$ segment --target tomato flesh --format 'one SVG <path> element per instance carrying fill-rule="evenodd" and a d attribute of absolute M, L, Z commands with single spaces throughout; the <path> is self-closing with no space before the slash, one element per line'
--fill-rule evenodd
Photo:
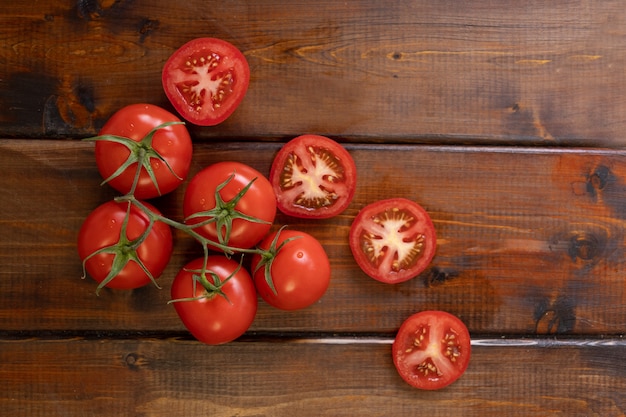
<path fill-rule="evenodd" d="M 469 363 L 471 352 L 471 341 L 469 331 L 465 325 L 458 317 L 443 311 L 425 311 L 414 314 L 402 324 L 392 346 L 392 352 L 394 364 L 399 374 L 407 383 L 416 388 L 428 390 L 434 390 L 444 388 L 458 379 L 465 371 Z"/>
<path fill-rule="evenodd" d="M 284 145 L 275 158 L 272 165 L 269 178 L 277 198 L 277 203 L 279 210 L 288 215 L 301 218 L 329 218 L 339 214 L 345 210 L 351 202 L 356 188 L 356 169 L 354 161 L 349 152 L 338 143 L 327 137 L 316 135 L 303 135 L 293 139 Z"/>
<path fill-rule="evenodd" d="M 165 63 L 162 74 L 162 83 L 167 97 L 182 117 L 192 123 L 202 126 L 212 126 L 221 123 L 233 113 L 243 99 L 248 89 L 250 74 L 249 66 L 243 54 L 233 45 L 223 40 L 215 38 L 197 38 L 180 47 Z"/>
<path fill-rule="evenodd" d="M 436 246 L 436 234 L 434 226 L 428 214 L 421 206 L 414 202 L 403 198 L 395 198 L 372 203 L 361 210 L 354 220 L 350 232 L 350 245 L 354 258 L 361 269 L 372 278 L 385 283 L 398 283 L 406 281 L 420 274 L 430 263 L 435 254 Z"/>

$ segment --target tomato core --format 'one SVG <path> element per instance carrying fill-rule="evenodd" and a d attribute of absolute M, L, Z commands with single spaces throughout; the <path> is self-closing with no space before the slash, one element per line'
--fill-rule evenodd
<path fill-rule="evenodd" d="M 362 209 L 354 220 L 350 230 L 350 246 L 355 260 L 359 266 L 366 274 L 375 279 L 387 283 L 399 283 L 410 279 L 420 274 L 430 263 L 436 251 L 436 234 L 434 226 L 427 212 L 415 202 L 402 198 L 394 198 L 373 203 Z"/>

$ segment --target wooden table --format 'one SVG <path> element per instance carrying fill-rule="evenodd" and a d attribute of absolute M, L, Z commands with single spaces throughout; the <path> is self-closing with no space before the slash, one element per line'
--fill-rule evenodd
<path fill-rule="evenodd" d="M 626 157 L 626 10 L 622 1 L 495 2 L 491 1 L 227 1 L 13 1 L 4 3 L 0 14 L 0 381 L 0 414 L 16 416 L 527 416 L 623 416 L 626 412 L 626 289 L 625 285 Z M 117 195 L 101 181 L 94 163 L 93 145 L 79 140 L 95 134 L 111 114 L 128 103 L 147 102 L 170 108 L 160 84 L 162 63 L 183 43 L 201 35 L 219 37 L 236 44 L 248 58 L 252 73 L 249 91 L 241 107 L 224 123 L 212 128 L 189 127 L 196 144 L 192 174 L 208 164 L 225 159 L 239 160 L 267 173 L 274 154 L 284 141 L 303 133 L 324 134 L 345 144 L 356 160 L 360 180 L 353 203 L 343 215 L 326 221 L 307 221 L 279 216 L 276 221 L 312 233 L 323 243 L 332 261 L 332 283 L 322 301 L 307 309 L 287 314 L 262 303 L 252 329 L 240 340 L 213 348 L 191 338 L 168 303 L 170 282 L 178 269 L 200 251 L 191 239 L 177 234 L 175 253 L 158 289 L 152 286 L 132 291 L 104 291 L 96 297 L 94 281 L 83 279 L 75 245 L 78 228 L 91 209 Z M 358 270 L 347 245 L 348 229 L 358 210 L 374 200 L 398 196 L 416 200 L 430 212 L 438 232 L 438 250 L 431 267 L 415 280 L 392 286 L 377 283 Z M 415 311 L 442 309 L 462 317 L 473 335 L 473 355 L 467 373 L 452 386 L 437 392 L 415 391 L 399 378 L 391 361 L 390 344 L 400 323 Z M 173 218 L 181 217 L 181 190 L 157 200 L 157 206 Z"/>

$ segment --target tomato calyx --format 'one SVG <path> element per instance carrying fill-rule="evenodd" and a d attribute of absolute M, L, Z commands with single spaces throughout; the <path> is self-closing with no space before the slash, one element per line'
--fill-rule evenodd
<path fill-rule="evenodd" d="M 96 289 L 96 295 L 99 295 L 100 290 L 112 281 L 126 266 L 131 261 L 136 262 L 157 288 L 161 288 L 152 274 L 138 255 L 137 250 L 149 235 L 155 222 L 155 217 L 149 216 L 149 223 L 145 230 L 140 236 L 135 239 L 129 239 L 127 236 L 127 230 L 130 217 L 130 211 L 132 206 L 132 202 L 128 201 L 127 211 L 121 226 L 119 240 L 115 243 L 95 251 L 86 257 L 82 263 L 83 272 L 82 279 L 85 279 L 87 275 L 86 268 L 86 263 L 93 257 L 100 254 L 110 254 L 114 256 L 110 271 L 106 277 L 99 284 Z M 144 207 L 146 213 L 151 211 Z"/>
<path fill-rule="evenodd" d="M 265 250 L 258 248 L 261 259 L 254 270 L 255 274 L 260 268 L 264 268 L 264 277 L 267 284 L 275 296 L 278 294 L 274 284 L 271 272 L 273 262 L 279 252 L 285 245 L 294 240 L 301 238 L 301 236 L 295 236 L 285 239 L 279 246 L 278 243 L 280 234 L 287 226 L 281 227 L 272 240 L 268 249 Z"/>
<path fill-rule="evenodd" d="M 227 179 L 215 188 L 215 207 L 211 209 L 194 213 L 187 217 L 185 221 L 202 218 L 206 219 L 192 225 L 195 229 L 215 222 L 217 234 L 219 244 L 224 245 L 228 244 L 232 230 L 232 224 L 235 219 L 240 219 L 256 223 L 270 224 L 270 222 L 248 215 L 236 209 L 237 205 L 256 180 L 258 178 L 253 178 L 242 190 L 231 199 L 226 202 L 221 196 L 220 191 L 231 181 L 235 178 L 235 173 L 232 173 Z"/>
<path fill-rule="evenodd" d="M 103 180 L 102 185 L 121 175 L 126 169 L 136 163 L 138 168 L 137 168 L 132 186 L 128 194 L 133 194 L 137 186 L 142 167 L 146 171 L 157 190 L 160 196 L 161 192 L 154 171 L 151 164 L 151 159 L 156 159 L 164 164 L 177 179 L 182 181 L 182 179 L 172 168 L 168 162 L 152 145 L 154 136 L 157 131 L 173 125 L 180 125 L 185 123 L 183 122 L 172 121 L 163 123 L 155 127 L 149 132 L 139 141 L 135 141 L 129 138 L 121 136 L 108 134 L 82 139 L 86 141 L 106 141 L 118 143 L 126 147 L 129 151 L 128 157 L 124 163 L 120 165 L 118 169 L 107 178 Z"/>
<path fill-rule="evenodd" d="M 205 256 L 203 267 L 200 269 L 183 269 L 186 271 L 192 273 L 192 294 L 196 294 L 199 285 L 203 288 L 203 292 L 198 296 L 169 300 L 168 304 L 180 302 L 191 302 L 206 299 L 211 299 L 217 296 L 224 297 L 225 300 L 232 304 L 228 297 L 222 288 L 227 282 L 237 274 L 242 267 L 242 263 L 240 262 L 237 268 L 229 275 L 225 279 L 221 279 L 218 274 L 208 269 L 206 264 L 207 259 Z M 210 280 L 207 275 L 211 277 Z"/>

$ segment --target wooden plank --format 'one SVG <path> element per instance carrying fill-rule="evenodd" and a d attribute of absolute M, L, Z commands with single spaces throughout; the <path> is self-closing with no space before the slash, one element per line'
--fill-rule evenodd
<path fill-rule="evenodd" d="M 441 391 L 425 392 L 412 389 L 400 379 L 392 365 L 389 343 L 322 343 L 313 341 L 300 343 L 237 342 L 217 347 L 208 347 L 197 342 L 170 340 L 0 340 L 0 406 L 6 415 L 32 417 L 64 415 L 135 416 L 209 415 L 214 416 L 246 416 L 261 415 L 284 416 L 381 416 L 450 415 L 452 410 L 469 417 L 529 415 L 538 416 L 622 416 L 626 411 L 626 369 L 623 362 L 615 359 L 626 356 L 624 342 L 588 343 L 581 341 L 549 344 L 524 341 L 517 345 L 474 345 L 469 369 L 457 382 Z"/>
<path fill-rule="evenodd" d="M 324 221 L 298 220 L 279 215 L 276 224 L 310 232 L 321 240 L 331 258 L 332 283 L 322 301 L 303 311 L 287 314 L 262 303 L 252 330 L 259 332 L 323 332 L 391 334 L 408 315 L 422 309 L 444 309 L 462 317 L 475 334 L 623 334 L 626 317 L 626 297 L 623 284 L 626 157 L 626 151 L 516 148 L 347 145 L 357 164 L 359 183 L 353 204 L 343 215 Z M 81 268 L 75 247 L 76 234 L 83 220 L 93 208 L 116 195 L 107 187 L 99 187 L 100 178 L 93 162 L 92 144 L 67 141 L 0 140 L 0 224 L 0 329 L 13 332 L 62 331 L 137 331 L 178 332 L 185 330 L 168 304 L 171 279 L 182 265 L 201 253 L 196 241 L 177 233 L 175 255 L 161 281 L 163 291 L 151 286 L 131 292 L 104 291 L 98 298 L 93 281 L 80 279 Z M 418 201 L 430 212 L 438 232 L 438 251 L 431 268 L 419 278 L 391 287 L 372 280 L 359 271 L 346 244 L 351 221 L 361 207 L 376 200 L 400 195 Z M 232 159 L 248 163 L 266 174 L 279 144 L 259 142 L 196 143 L 193 173 L 213 162 Z M 180 220 L 183 188 L 154 202 L 168 215 Z"/>
<path fill-rule="evenodd" d="M 624 146 L 626 99 L 624 68 L 626 61 L 626 11 L 620 0 L 537 2 L 525 0 L 497 8 L 488 0 L 466 2 L 421 0 L 385 3 L 374 0 L 290 2 L 275 0 L 261 2 L 230 1 L 226 14 L 222 8 L 207 8 L 205 1 L 191 0 L 177 4 L 174 14 L 168 1 L 100 2 L 11 2 L 0 10 L 0 109 L 0 130 L 6 137 L 73 137 L 93 134 L 112 113 L 128 103 L 145 102 L 168 106 L 160 82 L 162 64 L 177 47 L 198 36 L 217 36 L 235 43 L 248 58 L 253 75 L 246 100 L 231 119 L 219 127 L 193 129 L 197 138 L 287 138 L 303 133 L 338 135 L 351 140 L 376 141 L 383 137 L 397 141 L 552 144 Z"/>

